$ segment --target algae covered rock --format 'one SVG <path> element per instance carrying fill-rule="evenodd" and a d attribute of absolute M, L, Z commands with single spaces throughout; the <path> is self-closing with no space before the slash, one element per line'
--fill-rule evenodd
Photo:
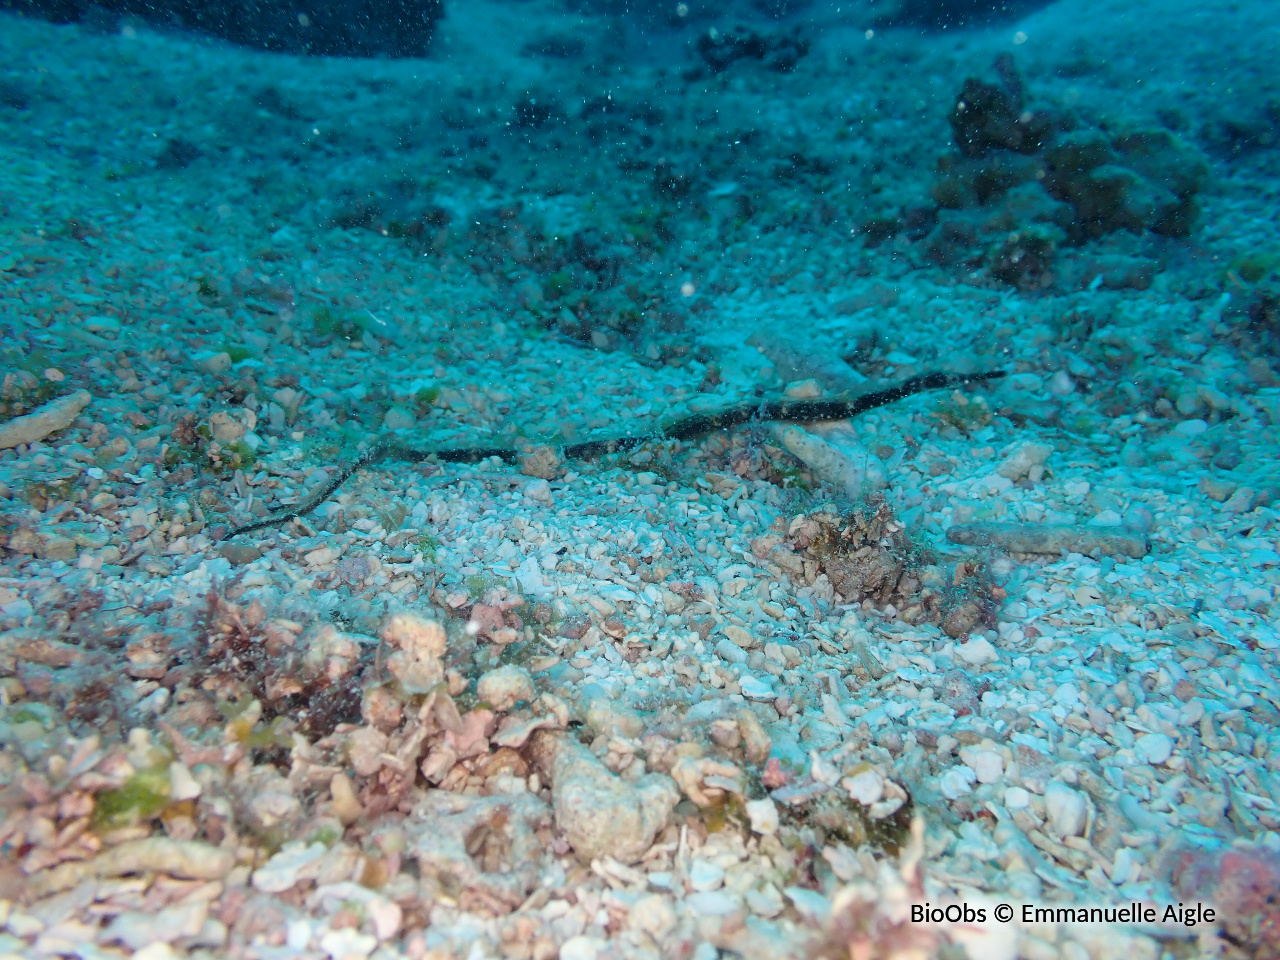
<path fill-rule="evenodd" d="M 1008 150 L 1029 154 L 1039 153 L 1052 132 L 1051 122 L 1045 113 L 1024 110 L 1019 92 L 971 76 L 965 82 L 949 117 L 955 142 L 959 150 L 967 156 L 982 156 L 994 149 Z"/>
<path fill-rule="evenodd" d="M 1189 236 L 1195 212 L 1194 198 L 1207 180 L 1209 170 L 1206 161 L 1196 150 L 1165 129 L 1139 129 L 1109 137 L 1099 130 L 1078 131 L 1068 135 L 1045 151 L 1047 191 L 1075 208 L 1081 231 L 1087 235 L 1099 235 L 1122 229 L 1138 232 L 1145 230 L 1171 236 Z"/>
<path fill-rule="evenodd" d="M 930 192 L 940 209 L 937 225 L 924 241 L 925 254 L 937 264 L 972 267 L 981 264 L 990 278 L 1030 292 L 1090 281 L 1099 271 L 1086 276 L 1070 259 L 1062 268 L 1057 263 L 1064 249 L 1119 231 L 1185 237 L 1191 233 L 1197 211 L 1196 197 L 1208 179 L 1209 167 L 1199 150 L 1166 128 L 1130 122 L 1109 126 L 1088 126 L 1069 111 L 1050 106 L 1027 105 L 1022 80 L 1010 57 L 996 58 L 997 83 L 969 77 L 957 96 L 950 118 L 955 150 L 939 157 L 938 172 Z"/>
<path fill-rule="evenodd" d="M 780 72 L 790 71 L 809 51 L 809 42 L 803 35 L 795 31 L 767 34 L 743 25 L 738 25 L 724 31 L 710 30 L 700 35 L 696 43 L 696 51 L 712 73 L 720 73 L 739 60 L 759 60 L 768 69 Z"/>
<path fill-rule="evenodd" d="M 1062 231 L 1036 224 L 1026 229 L 1011 231 L 1002 242 L 994 245 L 987 258 L 988 269 L 992 276 L 1024 291 L 1044 289 L 1052 285 L 1055 275 L 1054 265 L 1059 242 L 1063 239 Z"/>

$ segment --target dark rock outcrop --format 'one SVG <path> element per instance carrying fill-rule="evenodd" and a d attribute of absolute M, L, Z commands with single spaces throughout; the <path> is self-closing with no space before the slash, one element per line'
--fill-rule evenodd
<path fill-rule="evenodd" d="M 75 23 L 91 15 L 100 20 L 102 14 L 136 16 L 158 26 L 185 28 L 249 47 L 305 55 L 380 57 L 421 57 L 429 44 L 436 23 L 443 15 L 443 0 L 306 0 L 297 4 L 280 4 L 264 0 L 61 0 L 0 0 L 0 7 L 62 23 Z"/>

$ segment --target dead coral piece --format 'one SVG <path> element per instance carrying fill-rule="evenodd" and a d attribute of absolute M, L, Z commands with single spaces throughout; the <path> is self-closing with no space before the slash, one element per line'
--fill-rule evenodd
<path fill-rule="evenodd" d="M 234 852 L 196 841 L 180 841 L 161 836 L 123 842 L 91 860 L 68 862 L 28 878 L 26 891 L 31 898 L 38 899 L 76 886 L 88 877 L 116 877 L 131 874 L 165 874 L 186 879 L 215 880 L 225 877 L 234 865 Z"/>
<path fill-rule="evenodd" d="M 382 640 L 399 648 L 387 658 L 387 667 L 407 694 L 424 694 L 443 681 L 444 675 L 441 659 L 448 643 L 443 626 L 410 613 L 402 613 L 391 617 L 383 628 Z"/>
<path fill-rule="evenodd" d="M 699 807 L 708 807 L 718 802 L 728 793 L 741 795 L 743 791 L 741 783 L 741 771 L 734 765 L 709 758 L 698 758 L 683 756 L 677 759 L 670 771 L 670 776 L 679 786 L 684 794 Z"/>
<path fill-rule="evenodd" d="M 1017 553 L 1058 554 L 1065 551 L 1091 556 L 1106 555 L 1140 558 L 1150 552 L 1150 545 L 1146 538 L 1134 535 L 1118 527 L 1082 527 L 1070 525 L 1046 525 L 980 522 L 954 525 L 947 531 L 948 541 L 967 546 L 986 546 Z"/>
<path fill-rule="evenodd" d="M 843 438 L 839 446 L 794 424 L 771 424 L 770 432 L 774 439 L 790 453 L 810 468 L 819 479 L 837 489 L 845 496 L 857 498 L 871 491 L 884 487 L 887 481 L 883 464 L 871 453 L 851 439 Z"/>
<path fill-rule="evenodd" d="M 541 771 L 549 777 L 553 789 L 556 824 L 564 833 L 578 857 L 585 861 L 606 857 L 628 864 L 638 861 L 653 843 L 655 837 L 667 824 L 680 795 L 672 779 L 664 774 L 649 773 L 630 784 L 611 773 L 586 747 L 562 733 L 541 731 L 532 738 L 533 755 Z"/>
<path fill-rule="evenodd" d="M 55 432 L 69 426 L 89 403 L 92 397 L 87 391 L 81 390 L 45 404 L 27 415 L 14 418 L 0 426 L 0 449 L 9 449 L 22 444 L 35 443 Z"/>
<path fill-rule="evenodd" d="M 550 829 L 553 813 L 542 800 L 530 794 L 512 794 L 483 797 L 473 797 L 442 791 L 431 791 L 414 809 L 411 827 L 418 835 L 411 848 L 423 876 L 433 876 L 447 892 L 455 895 L 464 890 L 474 890 L 511 908 L 520 904 L 538 884 L 541 855 L 548 845 L 539 833 Z"/>

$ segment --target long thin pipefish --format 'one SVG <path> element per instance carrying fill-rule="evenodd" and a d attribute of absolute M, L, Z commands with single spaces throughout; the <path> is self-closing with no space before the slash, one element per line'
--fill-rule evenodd
<path fill-rule="evenodd" d="M 661 425 L 655 433 L 597 439 L 566 445 L 560 449 L 565 459 L 588 459 L 632 449 L 653 441 L 686 440 L 751 421 L 794 422 L 832 421 L 846 419 L 920 392 L 963 386 L 1006 376 L 1006 371 L 988 371 L 970 374 L 934 372 L 913 376 L 895 385 L 851 396 L 810 399 L 774 398 L 756 402 L 747 401 L 712 412 L 692 414 Z M 520 451 L 503 447 L 455 447 L 420 449 L 405 445 L 391 435 L 375 439 L 367 450 L 342 468 L 305 499 L 281 513 L 235 528 L 227 538 L 276 526 L 310 513 L 337 491 L 359 469 L 381 461 L 470 463 L 496 456 L 506 462 L 516 463 Z"/>

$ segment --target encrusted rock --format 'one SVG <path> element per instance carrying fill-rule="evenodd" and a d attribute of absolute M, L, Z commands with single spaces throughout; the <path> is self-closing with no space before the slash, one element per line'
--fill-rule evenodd
<path fill-rule="evenodd" d="M 942 599 L 940 592 L 925 574 L 932 571 L 883 498 L 873 496 L 867 498 L 862 506 L 846 514 L 824 507 L 791 520 L 788 532 L 793 545 L 806 561 L 816 561 L 836 592 L 849 603 L 870 599 L 877 606 L 892 604 L 902 619 L 912 622 L 937 619 Z"/>
<path fill-rule="evenodd" d="M 620 734 L 627 737 L 639 737 L 643 731 L 643 722 L 633 709 L 623 703 L 601 696 L 590 703 L 586 713 L 586 724 L 593 731 L 600 734 Z"/>
<path fill-rule="evenodd" d="M 1035 468 L 1039 467 L 1038 475 L 1031 478 L 1037 481 L 1043 474 L 1043 466 L 1054 449 L 1048 444 L 1025 442 L 1018 445 L 997 468 L 996 472 L 1001 476 L 1013 480 L 1018 480 L 1030 476 Z"/>
<path fill-rule="evenodd" d="M 303 670 L 310 677 L 326 676 L 330 681 L 335 681 L 348 674 L 360 656 L 360 645 L 356 637 L 339 631 L 331 623 L 319 625 L 301 640 L 304 648 L 303 661 Z"/>
<path fill-rule="evenodd" d="M 512 907 L 519 904 L 538 885 L 541 855 L 546 848 L 545 838 L 538 835 L 551 827 L 552 811 L 537 797 L 527 793 L 477 797 L 433 790 L 415 807 L 412 828 L 418 835 L 412 850 L 422 875 L 435 877 L 448 889 L 473 888 Z"/>
<path fill-rule="evenodd" d="M 611 857 L 624 863 L 635 863 L 648 850 L 658 832 L 666 827 L 672 810 L 679 800 L 679 793 L 670 776 L 654 773 L 646 774 L 633 782 L 628 782 L 611 773 L 587 748 L 572 738 L 558 732 L 539 731 L 532 740 L 535 761 L 552 784 L 556 823 L 580 858 L 587 861 L 602 857 Z"/>
<path fill-rule="evenodd" d="M 487 672 L 481 676 L 477 684 L 477 695 L 480 700 L 486 702 L 496 710 L 500 712 L 509 710 L 519 702 L 532 700 L 535 695 L 532 678 L 525 668 L 509 664 Z"/>
<path fill-rule="evenodd" d="M 549 480 L 554 479 L 559 473 L 562 463 L 560 456 L 554 448 L 546 445 L 536 445 L 527 447 L 521 454 L 520 459 L 521 472 L 527 476 Z"/>
<path fill-rule="evenodd" d="M 445 678 L 440 660 L 446 649 L 447 639 L 443 627 L 438 623 L 424 619 L 412 613 L 402 613 L 391 617 L 383 628 L 382 640 L 399 648 L 386 659 L 388 669 L 408 694 L 425 694 Z"/>

